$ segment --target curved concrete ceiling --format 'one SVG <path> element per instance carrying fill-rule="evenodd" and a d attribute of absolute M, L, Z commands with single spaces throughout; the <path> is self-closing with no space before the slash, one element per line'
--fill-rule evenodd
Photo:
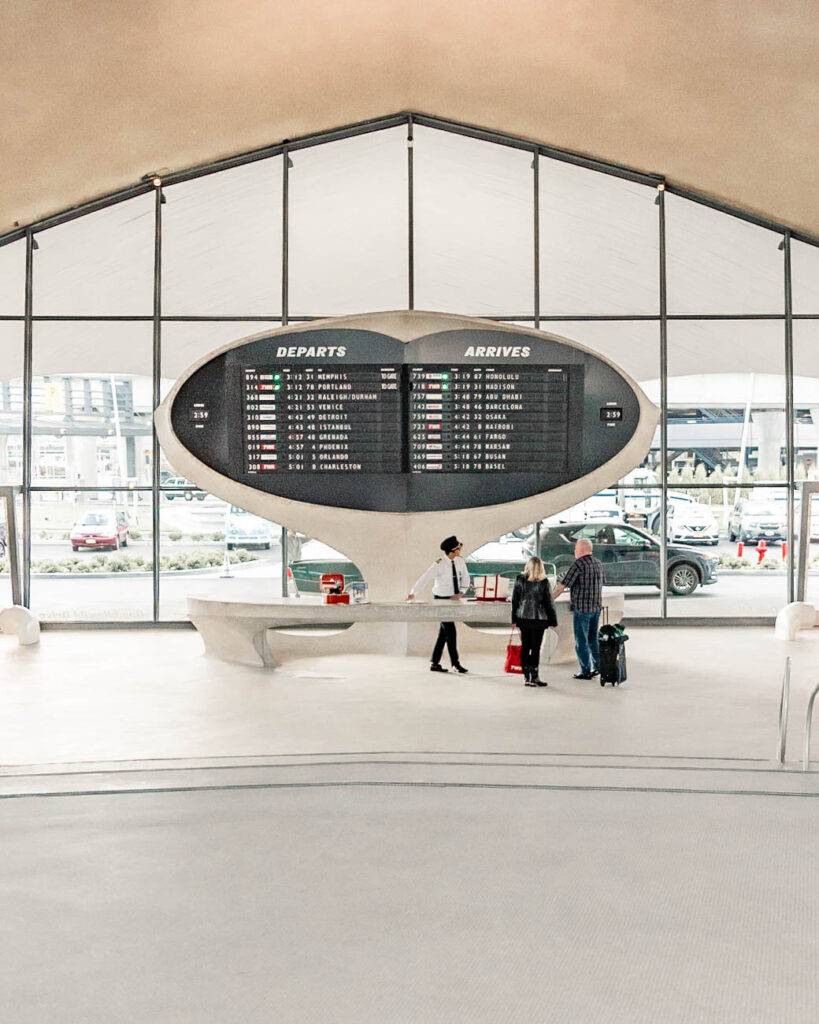
<path fill-rule="evenodd" d="M 497 129 L 644 170 L 819 236 L 819 177 L 813 169 L 819 136 L 818 5 L 770 0 L 664 0 L 410 0 L 348 1 L 218 0 L 10 0 L 4 6 L 4 51 L 0 74 L 0 149 L 4 174 L 0 198 L 0 233 L 131 183 L 157 168 L 176 170 L 311 132 L 409 109 Z"/>

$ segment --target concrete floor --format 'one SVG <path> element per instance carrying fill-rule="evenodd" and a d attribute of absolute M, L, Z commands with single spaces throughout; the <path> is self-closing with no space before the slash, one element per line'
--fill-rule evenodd
<path fill-rule="evenodd" d="M 549 688 L 535 691 L 496 671 L 502 657 L 475 660 L 467 677 L 430 675 L 424 661 L 383 658 L 307 659 L 276 673 L 207 661 L 195 632 L 45 632 L 38 648 L 22 648 L 0 635 L 0 806 L 2 816 L 0 1018 L 16 1024 L 254 1022 L 652 1022 L 814 1022 L 819 1015 L 817 936 L 819 929 L 819 771 L 798 771 L 806 701 L 819 676 L 819 629 L 781 645 L 769 629 L 632 629 L 628 682 L 618 690 L 571 679 L 571 665 L 545 670 Z M 781 678 L 785 655 L 793 656 L 791 731 L 785 770 L 773 765 Z"/>

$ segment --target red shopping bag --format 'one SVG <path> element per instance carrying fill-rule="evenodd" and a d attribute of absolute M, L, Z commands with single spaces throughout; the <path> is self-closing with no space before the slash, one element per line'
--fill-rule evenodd
<path fill-rule="evenodd" d="M 516 674 L 522 674 L 521 656 L 522 648 L 521 643 L 514 643 L 515 633 L 514 625 L 507 645 L 504 669 L 505 673 Z"/>

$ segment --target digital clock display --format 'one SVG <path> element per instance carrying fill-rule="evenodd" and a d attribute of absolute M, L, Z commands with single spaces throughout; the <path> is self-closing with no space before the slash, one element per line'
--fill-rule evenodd
<path fill-rule="evenodd" d="M 600 407 L 600 420 L 604 422 L 617 422 L 623 420 L 623 408 L 621 407 L 610 406 Z"/>

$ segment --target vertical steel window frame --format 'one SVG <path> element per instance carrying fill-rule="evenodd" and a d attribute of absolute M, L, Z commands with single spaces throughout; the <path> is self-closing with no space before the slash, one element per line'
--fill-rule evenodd
<path fill-rule="evenodd" d="M 31 485 L 33 438 L 33 407 L 32 402 L 33 380 L 33 257 L 35 242 L 33 232 L 26 232 L 25 268 L 24 335 L 23 394 L 22 534 L 22 560 L 23 564 L 22 585 L 22 602 L 25 607 L 30 608 L 31 560 Z"/>
<path fill-rule="evenodd" d="M 154 411 L 159 407 L 161 394 L 161 334 L 162 326 L 161 315 L 162 267 L 162 187 L 161 183 L 155 187 L 155 224 L 154 253 L 153 308 L 153 349 L 152 358 L 153 364 L 152 397 Z M 151 487 L 152 515 L 152 592 L 153 596 L 152 609 L 152 622 L 158 622 L 160 617 L 160 501 L 160 448 L 155 423 L 152 416 L 152 483 Z"/>
<path fill-rule="evenodd" d="M 533 258 L 533 270 L 534 274 L 533 293 L 534 324 L 536 329 L 540 329 L 540 204 L 539 199 L 540 177 L 540 164 L 541 156 L 536 146 L 533 151 L 533 231 L 534 235 Z"/>
<path fill-rule="evenodd" d="M 281 275 L 281 320 L 282 326 L 287 326 L 289 319 L 289 175 L 290 163 L 289 148 L 285 144 L 282 154 L 282 252 Z M 286 528 L 282 526 L 280 543 L 281 557 L 281 591 L 282 597 L 286 597 L 288 593 L 288 579 L 287 575 L 289 566 L 288 533 Z M 230 557 L 226 550 L 226 557 Z"/>
<path fill-rule="evenodd" d="M 795 462 L 794 357 L 793 330 L 791 242 L 790 231 L 786 229 L 784 235 L 784 263 L 783 268 L 785 312 L 785 331 L 784 342 L 786 391 L 785 397 L 786 436 L 787 512 L 787 530 L 788 550 L 786 559 L 787 593 L 787 602 L 792 603 L 795 599 L 794 561 L 795 521 Z"/>
<path fill-rule="evenodd" d="M 414 310 L 415 276 L 415 245 L 414 222 L 414 143 L 413 120 L 411 113 L 407 121 L 407 197 L 408 205 L 407 238 L 408 265 L 407 294 L 408 310 Z"/>
<path fill-rule="evenodd" d="M 282 257 L 281 284 L 281 320 L 282 326 L 287 326 L 289 322 L 289 171 L 291 163 L 289 152 L 289 147 L 285 144 L 282 154 Z"/>
<path fill-rule="evenodd" d="M 668 349 L 667 326 L 668 322 L 667 303 L 666 219 L 665 202 L 665 187 L 658 187 L 659 271 L 660 351 L 660 375 L 661 397 L 660 434 L 661 492 L 660 528 L 661 532 L 660 545 L 660 619 L 667 619 L 668 581 L 667 577 L 668 557 L 667 521 L 668 467 Z"/>

